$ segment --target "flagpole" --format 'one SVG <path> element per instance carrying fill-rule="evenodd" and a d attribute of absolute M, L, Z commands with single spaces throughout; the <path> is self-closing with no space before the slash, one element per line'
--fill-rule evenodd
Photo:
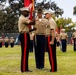
<path fill-rule="evenodd" d="M 34 0 L 32 0 L 33 9 L 34 11 L 34 7 L 35 3 L 34 5 Z"/>

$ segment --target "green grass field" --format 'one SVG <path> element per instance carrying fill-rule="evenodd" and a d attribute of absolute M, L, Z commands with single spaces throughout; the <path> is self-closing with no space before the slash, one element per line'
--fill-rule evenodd
<path fill-rule="evenodd" d="M 21 73 L 20 68 L 21 53 L 21 49 L 20 46 L 16 46 L 13 48 L 9 48 L 11 47 L 7 48 L 3 47 L 4 48 L 0 48 L 0 75 L 76 75 L 76 52 L 73 51 L 73 46 L 72 45 L 68 45 L 67 50 L 67 52 L 65 53 L 61 52 L 59 46 L 57 49 L 57 61 L 58 71 L 53 73 L 54 72 L 47 72 L 51 69 L 50 68 L 48 57 L 48 53 L 46 51 L 45 58 L 45 68 L 41 70 L 37 69 L 36 70 L 35 64 L 35 60 L 34 53 L 30 53 L 29 58 L 29 69 L 33 71 L 34 72 L 29 73 L 23 72 L 25 73 Z"/>

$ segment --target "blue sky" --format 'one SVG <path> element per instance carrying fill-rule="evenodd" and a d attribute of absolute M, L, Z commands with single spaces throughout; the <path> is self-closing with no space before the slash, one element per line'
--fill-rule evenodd
<path fill-rule="evenodd" d="M 76 16 L 74 15 L 73 14 L 73 7 L 76 6 L 76 0 L 51 0 L 52 2 L 55 1 L 55 2 L 58 6 L 64 10 L 64 14 L 62 16 L 65 18 L 69 18 L 67 17 L 72 18 L 73 21 L 76 22 Z"/>

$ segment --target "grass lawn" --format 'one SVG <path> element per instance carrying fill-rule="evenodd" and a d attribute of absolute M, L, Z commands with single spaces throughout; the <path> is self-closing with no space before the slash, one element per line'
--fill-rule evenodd
<path fill-rule="evenodd" d="M 36 70 L 35 64 L 35 60 L 34 53 L 30 53 L 29 58 L 29 69 L 33 71 L 32 73 L 24 73 L 26 72 L 22 73 L 21 74 L 20 67 L 21 54 L 21 50 L 20 46 L 16 46 L 13 48 L 9 48 L 11 47 L 7 48 L 3 47 L 4 48 L 0 48 L 0 75 L 76 75 L 76 52 L 73 51 L 73 46 L 72 45 L 68 45 L 67 50 L 68 51 L 64 53 L 62 52 L 61 52 L 59 47 L 57 47 L 57 61 L 58 71 L 53 73 L 54 72 L 47 72 L 51 69 L 50 68 L 48 57 L 48 53 L 46 51 L 45 58 L 45 68 L 41 70 L 37 69 Z"/>

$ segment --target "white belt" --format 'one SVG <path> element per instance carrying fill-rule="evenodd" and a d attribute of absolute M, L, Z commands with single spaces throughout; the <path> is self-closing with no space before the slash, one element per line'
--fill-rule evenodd
<path fill-rule="evenodd" d="M 30 33 L 27 31 L 22 31 L 19 33 Z"/>
<path fill-rule="evenodd" d="M 35 34 L 38 35 L 46 35 L 43 33 L 38 33 L 40 34 Z"/>

